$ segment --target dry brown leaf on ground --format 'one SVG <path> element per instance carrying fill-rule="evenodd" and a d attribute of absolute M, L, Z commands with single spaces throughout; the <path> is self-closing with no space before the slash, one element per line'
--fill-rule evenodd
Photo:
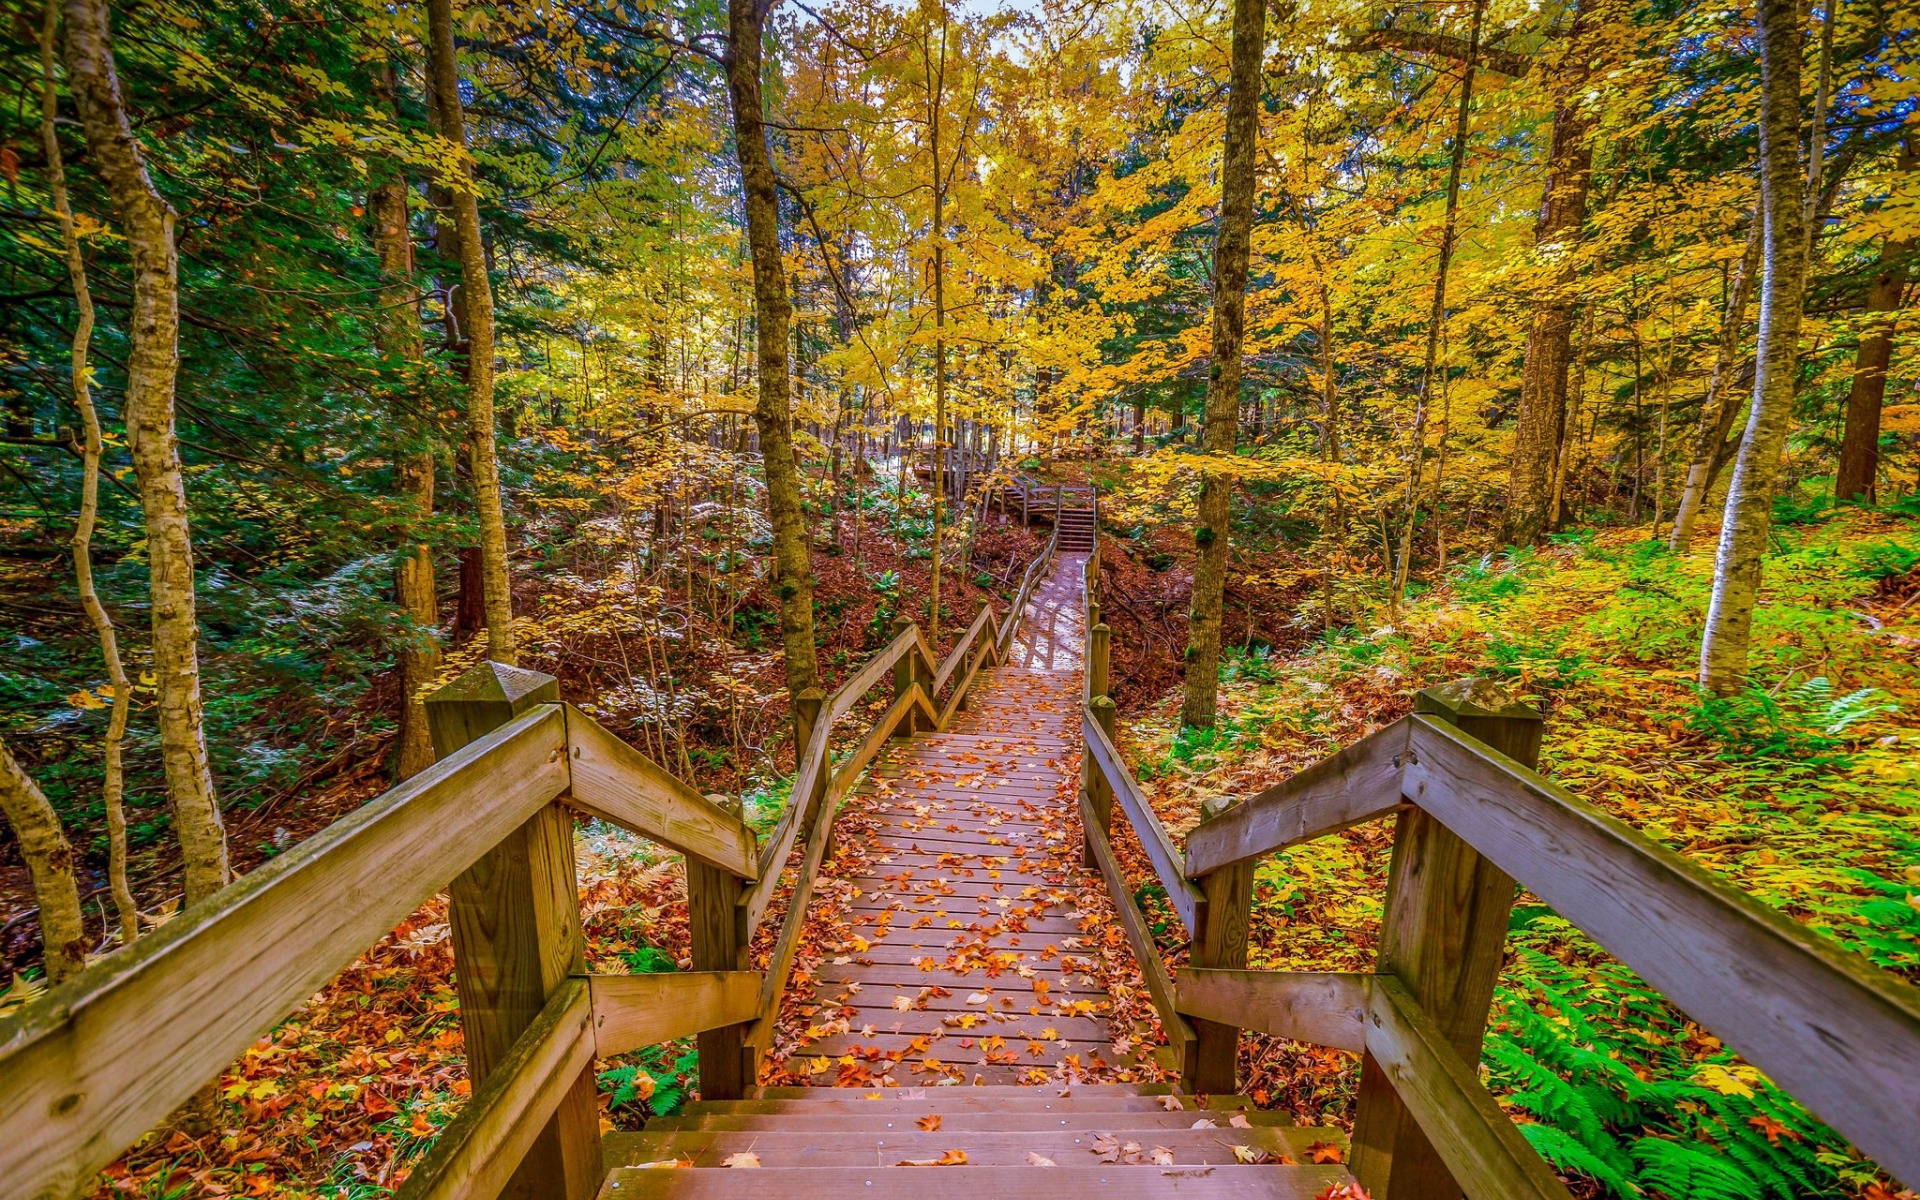
<path fill-rule="evenodd" d="M 1027 1163 L 1031 1166 L 1047 1168 L 1057 1167 L 1057 1163 L 1053 1160 L 1036 1152 L 1029 1151 L 1026 1156 Z"/>

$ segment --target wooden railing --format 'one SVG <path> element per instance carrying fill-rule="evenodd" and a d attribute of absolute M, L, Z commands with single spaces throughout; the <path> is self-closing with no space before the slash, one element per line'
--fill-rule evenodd
<path fill-rule="evenodd" d="M 1093 508 L 1098 515 L 1098 491 L 1094 485 L 1050 485 L 1041 483 L 1036 477 L 1019 471 L 1010 481 L 999 489 L 998 496 L 1003 512 L 1009 512 L 1017 504 L 1022 525 L 1029 524 L 1033 514 L 1049 514 L 1057 526 L 1060 514 L 1068 508 L 1077 509 Z"/>
<path fill-rule="evenodd" d="M 763 845 L 729 808 L 694 791 L 561 698 L 553 677 L 485 662 L 427 699 L 437 763 L 0 1022 L 0 1190 L 5 1196 L 68 1197 L 89 1189 L 98 1171 L 199 1092 L 241 1053 L 441 889 L 448 891 L 459 1005 L 473 1097 L 399 1190 L 405 1200 L 521 1194 L 588 1200 L 603 1176 L 593 1060 L 688 1035 L 699 1038 L 702 1097 L 739 1098 L 754 1081 L 757 1054 L 767 1045 L 839 802 L 890 736 L 945 725 L 1018 626 L 1019 608 L 1000 626 L 985 605 L 945 662 L 936 664 L 917 626 L 897 621 L 895 639 L 830 697 L 804 693 L 795 709 L 799 770 L 787 813 Z M 581 810 L 685 854 L 693 970 L 640 977 L 586 974 L 570 809 Z M 752 971 L 747 948 L 803 829 L 807 845 L 767 970 Z M 895 698 L 846 758 L 831 762 L 833 727 L 891 673 Z"/>
<path fill-rule="evenodd" d="M 1158 822 L 1113 745 L 1113 707 L 1106 693 L 1108 634 L 1098 622 L 1097 568 L 1089 568 L 1084 815 L 1089 858 L 1102 868 L 1189 1090 L 1232 1092 L 1241 1027 L 1357 1052 L 1363 1057 L 1351 1161 L 1356 1175 L 1378 1200 L 1499 1200 L 1570 1195 L 1478 1080 L 1481 1045 L 1517 887 L 1525 887 L 1898 1177 L 1920 1178 L 1920 991 L 1536 774 L 1542 720 L 1483 680 L 1420 691 L 1413 714 L 1254 797 L 1208 813 L 1179 848 Z M 1245 970 L 1253 865 L 1266 855 L 1387 815 L 1397 819 L 1378 964 L 1369 974 Z M 1171 981 L 1108 844 L 1116 797 L 1189 937 L 1189 963 Z"/>

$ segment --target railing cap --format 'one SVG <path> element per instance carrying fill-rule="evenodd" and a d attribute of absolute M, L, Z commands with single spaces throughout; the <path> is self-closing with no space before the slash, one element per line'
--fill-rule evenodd
<path fill-rule="evenodd" d="M 550 675 L 489 660 L 483 660 L 457 678 L 428 695 L 425 703 L 490 703 L 506 705 L 517 715 L 536 703 L 557 703 L 561 700 L 557 679 Z"/>
<path fill-rule="evenodd" d="M 1424 714 L 1441 715 L 1449 718 L 1468 717 L 1515 719 L 1539 722 L 1542 718 L 1537 710 L 1514 699 L 1508 691 L 1496 682 L 1484 678 L 1470 677 L 1420 690 L 1415 697 L 1414 712 Z"/>

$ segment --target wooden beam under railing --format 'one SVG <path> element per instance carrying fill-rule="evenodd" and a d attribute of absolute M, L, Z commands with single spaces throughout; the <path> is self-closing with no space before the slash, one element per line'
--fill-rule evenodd
<path fill-rule="evenodd" d="M 1088 755 L 1092 758 L 1128 818 L 1175 911 L 1190 934 L 1199 927 L 1199 913 L 1206 903 L 1205 894 L 1186 876 L 1183 859 L 1125 765 L 1118 752 L 1090 711 L 1082 709 L 1082 729 Z"/>
<path fill-rule="evenodd" d="M 1196 878 L 1225 866 L 1261 857 L 1391 813 L 1403 807 L 1401 773 L 1409 738 L 1409 720 L 1403 718 L 1193 828 L 1186 837 L 1185 874 Z"/>

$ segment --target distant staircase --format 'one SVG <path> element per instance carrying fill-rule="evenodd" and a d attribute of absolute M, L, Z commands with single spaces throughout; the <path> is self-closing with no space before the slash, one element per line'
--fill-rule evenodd
<path fill-rule="evenodd" d="M 603 1139 L 609 1173 L 600 1200 L 819 1200 L 852 1196 L 916 1200 L 1066 1200 L 1091 1193 L 1116 1199 L 1175 1196 L 1208 1200 L 1306 1200 L 1348 1183 L 1344 1134 L 1336 1129 L 1295 1126 L 1288 1115 L 1256 1110 L 1244 1096 L 1180 1097 L 1164 1084 L 1069 1087 L 989 1086 L 848 1089 L 766 1087 L 747 1100 L 690 1103 L 679 1116 L 652 1119 L 643 1133 L 609 1133 Z"/>
<path fill-rule="evenodd" d="M 1096 512 L 1093 507 L 1078 508 L 1062 508 L 1057 515 L 1057 524 L 1059 533 L 1058 550 L 1065 553 L 1090 553 L 1095 547 Z"/>

